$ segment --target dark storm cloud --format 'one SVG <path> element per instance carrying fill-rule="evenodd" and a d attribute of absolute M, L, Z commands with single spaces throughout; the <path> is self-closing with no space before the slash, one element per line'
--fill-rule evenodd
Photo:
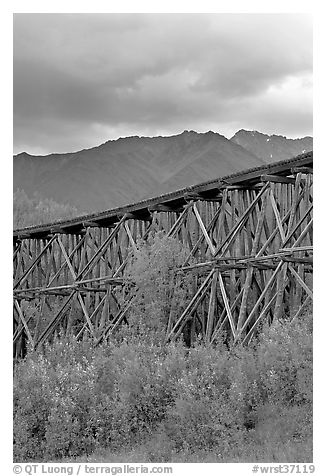
<path fill-rule="evenodd" d="M 31 152 L 70 151 L 92 146 L 118 136 L 139 135 L 174 134 L 188 128 L 199 130 L 215 130 L 225 134 L 230 134 L 240 128 L 255 128 L 262 131 L 296 135 L 311 133 L 311 80 L 312 56 L 311 19 L 305 15 L 257 14 L 208 14 L 14 14 L 14 125 L 15 151 L 27 150 Z"/>

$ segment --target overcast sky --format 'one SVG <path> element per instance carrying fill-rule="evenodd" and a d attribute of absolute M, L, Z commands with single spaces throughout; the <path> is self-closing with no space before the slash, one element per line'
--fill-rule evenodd
<path fill-rule="evenodd" d="M 133 135 L 174 135 L 186 129 L 201 132 L 213 130 L 229 138 L 240 128 L 285 135 L 294 138 L 312 134 L 312 17 L 304 14 L 56 14 L 30 14 L 14 14 L 14 153 L 25 151 L 34 154 L 74 151 L 98 145 L 110 139 Z"/>

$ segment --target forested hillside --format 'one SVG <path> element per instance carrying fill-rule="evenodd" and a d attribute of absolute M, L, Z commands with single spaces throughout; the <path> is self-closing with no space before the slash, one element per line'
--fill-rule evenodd
<path fill-rule="evenodd" d="M 18 190 L 14 193 L 13 200 L 13 225 L 14 229 L 21 228 L 37 224 L 43 224 L 66 218 L 72 218 L 83 213 L 75 207 L 58 203 L 51 199 L 41 198 L 36 194 L 30 199 L 23 190 Z"/>

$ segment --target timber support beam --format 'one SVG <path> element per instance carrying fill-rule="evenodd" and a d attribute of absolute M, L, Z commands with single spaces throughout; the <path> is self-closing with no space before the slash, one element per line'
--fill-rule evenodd
<path fill-rule="evenodd" d="M 249 344 L 264 323 L 285 317 L 291 319 L 297 318 L 312 302 L 313 236 L 313 197 L 312 152 L 293 159 L 249 170 L 121 208 L 55 223 L 15 230 L 13 235 L 14 247 L 14 359 L 25 356 L 27 340 L 36 348 L 51 340 L 55 332 L 74 333 L 79 338 L 88 333 L 99 343 L 104 341 L 121 325 L 127 322 L 139 290 L 125 276 L 133 255 L 139 250 L 139 243 L 158 231 L 181 242 L 187 253 L 183 264 L 174 271 L 175 283 L 181 283 L 185 275 L 191 284 L 182 312 L 175 314 L 173 304 L 177 299 L 177 284 L 173 286 L 166 332 L 166 341 L 178 339 L 181 335 L 190 345 L 200 334 L 208 345 L 214 345 L 222 333 L 233 344 Z"/>

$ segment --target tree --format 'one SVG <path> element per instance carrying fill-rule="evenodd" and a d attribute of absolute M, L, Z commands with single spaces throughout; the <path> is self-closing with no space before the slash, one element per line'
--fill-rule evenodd
<path fill-rule="evenodd" d="M 28 197 L 24 190 L 19 189 L 14 193 L 13 202 L 13 220 L 14 228 L 21 228 L 29 226 L 52 222 L 61 219 L 75 217 L 82 213 L 76 208 L 67 204 L 60 204 L 51 199 L 44 199 L 35 194 L 32 199 Z"/>
<path fill-rule="evenodd" d="M 191 292 L 191 283 L 192 277 L 188 274 L 184 274 L 180 269 L 188 254 L 189 250 L 175 238 L 162 235 L 158 233 L 149 237 L 147 241 L 138 243 L 138 249 L 133 255 L 131 262 L 126 271 L 126 278 L 131 293 L 133 288 L 137 289 L 129 317 L 129 323 L 134 332 L 141 332 L 145 335 L 161 340 L 163 339 L 169 322 L 175 322 L 176 317 L 180 315 L 189 299 Z"/>

